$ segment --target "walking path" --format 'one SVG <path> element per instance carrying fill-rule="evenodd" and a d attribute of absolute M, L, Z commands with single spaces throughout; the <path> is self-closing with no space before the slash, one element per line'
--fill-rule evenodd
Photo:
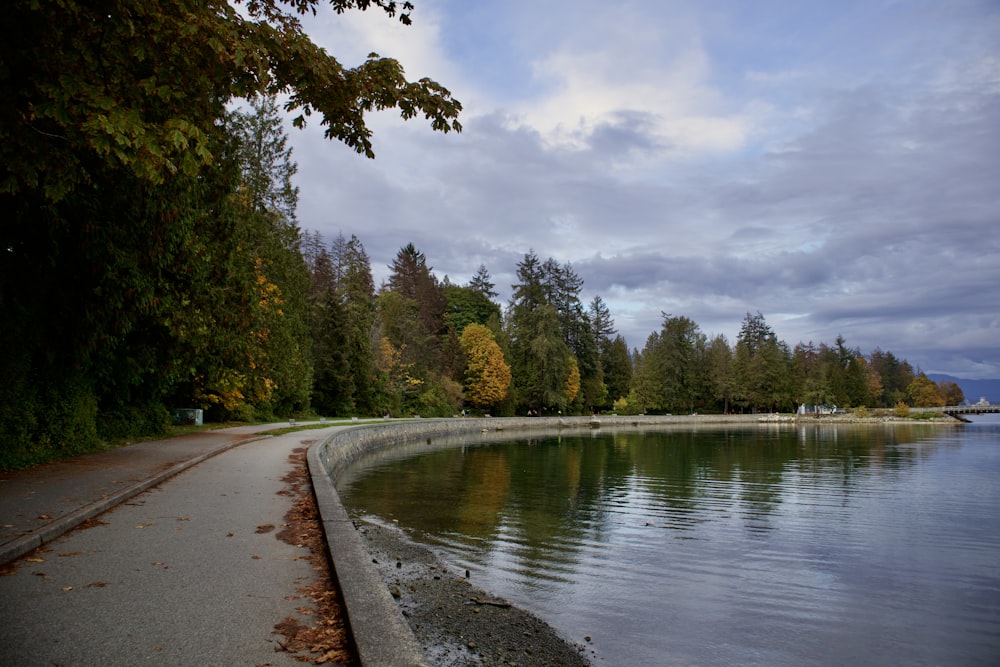
<path fill-rule="evenodd" d="M 304 442 L 326 437 L 338 426 L 266 438 L 256 434 L 288 423 L 213 431 L 130 446 L 0 476 L 0 562 L 8 562 L 45 540 L 47 551 L 19 561 L 13 573 L 0 579 L 0 665 L 230 664 L 299 664 L 290 654 L 275 651 L 274 625 L 304 605 L 294 593 L 315 575 L 302 549 L 276 539 L 277 530 L 292 502 L 281 479 L 293 468 L 288 455 Z M 99 524 L 56 537 L 116 504 L 120 507 L 101 516 Z"/>

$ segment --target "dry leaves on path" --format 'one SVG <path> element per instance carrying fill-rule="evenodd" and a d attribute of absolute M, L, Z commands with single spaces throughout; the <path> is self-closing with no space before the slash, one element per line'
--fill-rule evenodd
<path fill-rule="evenodd" d="M 310 626 L 290 616 L 275 625 L 275 632 L 284 635 L 286 639 L 278 642 L 280 649 L 294 654 L 307 653 L 295 656 L 298 660 L 315 664 L 335 664 L 356 665 L 357 661 L 350 647 L 344 615 L 327 558 L 324 538 L 305 460 L 306 448 L 296 448 L 288 459 L 295 467 L 282 479 L 289 487 L 278 494 L 290 496 L 293 500 L 292 507 L 285 516 L 285 524 L 275 537 L 293 546 L 308 548 L 310 555 L 306 557 L 316 572 L 316 579 L 297 591 L 311 601 L 316 610 L 309 613 L 316 621 Z"/>

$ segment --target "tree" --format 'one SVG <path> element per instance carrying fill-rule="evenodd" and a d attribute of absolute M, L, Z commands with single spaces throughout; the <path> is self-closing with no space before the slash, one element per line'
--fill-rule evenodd
<path fill-rule="evenodd" d="M 445 317 L 446 303 L 443 291 L 426 260 L 426 256 L 411 243 L 399 250 L 390 267 L 391 271 L 388 281 L 388 290 L 399 296 L 403 301 L 399 309 L 392 311 L 399 319 L 384 322 L 394 345 L 405 347 L 407 360 L 416 363 L 418 376 L 441 366 L 442 337 L 446 334 Z"/>
<path fill-rule="evenodd" d="M 844 336 L 837 336 L 834 347 L 820 346 L 821 367 L 824 374 L 824 401 L 842 406 L 856 406 L 867 405 L 869 401 L 869 383 L 867 377 L 867 363 L 858 349 L 847 347 Z"/>
<path fill-rule="evenodd" d="M 791 407 L 792 401 L 789 367 L 791 354 L 786 345 L 779 341 L 761 314 L 752 315 L 748 312 L 744 320 L 737 340 L 734 363 L 735 397 L 753 410 Z"/>
<path fill-rule="evenodd" d="M 476 323 L 470 323 L 461 334 L 461 345 L 467 359 L 465 374 L 465 385 L 466 399 L 477 408 L 488 409 L 499 404 L 507 398 L 512 377 L 509 366 L 504 359 L 503 354 L 492 333 L 486 326 Z"/>
<path fill-rule="evenodd" d="M 627 403 L 630 412 L 643 413 L 648 410 L 664 410 L 663 400 L 665 396 L 660 387 L 657 369 L 657 362 L 653 352 L 659 345 L 660 334 L 656 332 L 651 332 L 641 353 L 637 349 L 633 355 L 634 361 L 632 379 Z"/>
<path fill-rule="evenodd" d="M 907 389 L 914 379 L 913 367 L 907 362 L 899 359 L 892 353 L 888 351 L 883 352 L 880 348 L 876 347 L 869 357 L 869 364 L 873 371 L 879 375 L 883 389 L 881 407 L 891 407 L 896 405 L 907 398 Z"/>
<path fill-rule="evenodd" d="M 443 294 L 446 304 L 445 324 L 460 336 L 467 325 L 474 323 L 485 325 L 493 318 L 499 318 L 501 314 L 499 306 L 493 302 L 481 291 L 470 286 L 460 286 L 448 284 L 443 287 Z"/>
<path fill-rule="evenodd" d="M 598 343 L 599 350 L 603 352 L 610 344 L 612 335 L 616 334 L 615 324 L 608 307 L 600 295 L 596 295 L 589 305 L 588 312 L 594 338 Z"/>
<path fill-rule="evenodd" d="M 362 65 L 348 69 L 306 36 L 296 14 L 315 13 L 320 0 L 255 0 L 238 7 L 228 2 L 179 3 L 156 0 L 138 3 L 121 0 L 98 4 L 71 0 L 55 4 L 16 0 L 5 7 L 7 30 L 0 46 L 0 62 L 5 63 L 0 80 L 0 126 L 5 134 L 0 146 L 0 193 L 38 192 L 51 202 L 60 200 L 76 187 L 89 183 L 95 165 L 131 171 L 140 181 L 159 185 L 178 173 L 193 177 L 214 163 L 213 123 L 224 116 L 224 107 L 231 99 L 286 93 L 285 111 L 297 114 L 293 121 L 299 128 L 316 112 L 328 138 L 340 140 L 358 152 L 373 157 L 371 134 L 363 116 L 370 111 L 397 108 L 405 120 L 423 114 L 437 131 L 461 130 L 456 118 L 462 107 L 449 91 L 430 79 L 408 82 L 398 61 L 372 54 Z M 392 0 L 331 0 L 330 5 L 337 13 L 376 5 L 393 17 L 398 9 Z M 408 25 L 410 4 L 404 3 L 399 19 Z"/>
<path fill-rule="evenodd" d="M 252 371 L 266 376 L 263 381 L 270 387 L 266 401 L 258 402 L 257 409 L 266 415 L 275 410 L 283 416 L 308 407 L 313 372 L 309 337 L 309 274 L 300 250 L 301 236 L 295 219 L 299 192 L 290 181 L 297 170 L 273 97 L 254 100 L 249 113 L 234 111 L 229 115 L 227 128 L 235 146 L 232 152 L 240 176 L 235 198 L 247 209 L 247 221 L 255 217 L 258 225 L 253 242 L 246 244 L 246 251 L 253 255 L 265 319 L 258 335 L 260 349 L 254 356 Z"/>
<path fill-rule="evenodd" d="M 962 404 L 965 400 L 964 392 L 958 384 L 952 381 L 942 381 L 939 385 L 939 392 L 944 400 L 944 404 L 948 406 L 956 406 Z"/>
<path fill-rule="evenodd" d="M 712 339 L 708 346 L 707 352 L 709 381 L 713 398 L 721 404 L 723 413 L 728 414 L 734 387 L 733 353 L 725 336 L 720 334 Z"/>
<path fill-rule="evenodd" d="M 539 310 L 538 325 L 528 347 L 537 370 L 528 394 L 532 405 L 539 409 L 549 407 L 564 411 L 571 400 L 568 395 L 574 385 L 569 381 L 573 364 L 571 352 L 560 336 L 558 314 L 553 305 L 543 305 Z"/>
<path fill-rule="evenodd" d="M 642 353 L 646 399 L 649 406 L 669 411 L 683 412 L 691 411 L 698 387 L 696 353 L 701 335 L 696 324 L 687 317 L 663 314 L 663 323 L 659 335 L 650 337 Z"/>
<path fill-rule="evenodd" d="M 612 402 L 627 396 L 632 379 L 632 362 L 625 339 L 620 335 L 616 335 L 601 354 L 600 358 L 607 394 Z"/>
<path fill-rule="evenodd" d="M 938 385 L 928 378 L 921 372 L 909 386 L 907 391 L 914 407 L 936 407 L 946 405 L 945 400 L 940 391 Z"/>
<path fill-rule="evenodd" d="M 512 286 L 513 292 L 507 312 L 507 325 L 515 390 L 515 399 L 519 407 L 538 410 L 548 407 L 566 411 L 579 397 L 579 391 L 567 392 L 567 380 L 574 365 L 580 376 L 580 385 L 585 387 L 597 368 L 597 353 L 590 326 L 579 300 L 582 282 L 570 266 L 561 266 L 550 258 L 542 263 L 532 249 L 517 266 L 518 283 Z M 573 393 L 572 399 L 567 400 L 569 393 Z"/>
<path fill-rule="evenodd" d="M 0 362 L 0 447 L 21 462 L 69 452 L 61 443 L 85 449 L 125 428 L 152 431 L 163 426 L 167 404 L 198 399 L 229 409 L 295 409 L 309 375 L 299 304 L 305 299 L 303 266 L 288 251 L 295 248 L 293 191 L 284 177 L 270 180 L 282 197 L 269 196 L 240 164 L 291 165 L 281 147 L 265 139 L 256 144 L 276 148 L 271 162 L 262 151 L 252 162 L 236 123 L 225 123 L 230 103 L 282 94 L 297 127 L 316 114 L 327 135 L 369 156 L 374 155 L 365 113 L 396 107 L 405 119 L 423 114 L 437 131 L 461 130 L 456 120 L 461 106 L 446 89 L 428 79 L 408 83 L 398 62 L 374 55 L 357 67 L 347 68 L 304 36 L 297 15 L 315 10 L 319 0 L 180 3 L 160 0 L 44 3 L 16 0 L 6 6 L 4 39 L 0 43 L 0 206 L 6 214 L 0 226 L 0 318 L 5 356 Z M 335 12 L 374 6 L 396 16 L 398 5 L 390 0 L 332 0 Z M 366 372 L 358 390 L 372 387 L 373 372 Z M 258 115 L 266 135 L 270 112 Z M 408 24 L 408 2 L 399 18 Z"/>
<path fill-rule="evenodd" d="M 468 287 L 478 293 L 490 300 L 494 299 L 499 295 L 494 289 L 495 286 L 489 273 L 485 266 L 481 264 L 478 268 L 476 273 L 470 281 Z"/>
<path fill-rule="evenodd" d="M 354 411 L 369 414 L 380 412 L 377 397 L 380 389 L 373 380 L 376 376 L 375 370 L 373 334 L 376 327 L 375 290 L 369 257 L 361 241 L 353 235 L 347 240 L 341 233 L 333 244 L 333 255 L 339 298 L 346 312 L 346 338 L 348 371 L 352 387 L 351 402 Z"/>
<path fill-rule="evenodd" d="M 250 112 L 235 110 L 228 115 L 229 130 L 237 139 L 236 158 L 242 177 L 239 189 L 248 205 L 254 210 L 274 216 L 287 226 L 291 226 L 295 223 L 299 189 L 292 184 L 292 178 L 297 171 L 297 164 L 292 161 L 292 149 L 286 145 L 288 138 L 283 128 L 275 95 L 252 99 Z"/>

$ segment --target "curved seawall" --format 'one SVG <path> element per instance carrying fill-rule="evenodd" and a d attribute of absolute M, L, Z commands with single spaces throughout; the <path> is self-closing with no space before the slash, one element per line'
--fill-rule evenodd
<path fill-rule="evenodd" d="M 344 609 L 359 658 L 363 666 L 430 665 L 412 631 L 372 563 L 362 539 L 341 502 L 336 487 L 359 461 L 410 447 L 417 449 L 460 444 L 466 440 L 508 439 L 519 432 L 536 434 L 601 429 L 707 425 L 760 423 L 761 415 L 741 416 L 623 416 L 540 418 L 462 418 L 403 421 L 357 427 L 339 431 L 310 448 L 307 459 L 332 566 L 343 600 Z"/>
<path fill-rule="evenodd" d="M 398 422 L 353 428 L 338 432 L 311 447 L 307 457 L 310 473 L 331 562 L 343 601 L 344 609 L 359 659 L 364 667 L 409 665 L 430 666 L 413 633 L 372 564 L 361 538 L 340 500 L 335 486 L 347 470 L 361 458 L 417 442 L 433 441 L 440 438 L 482 436 L 484 432 L 556 428 L 589 429 L 589 418 L 568 418 L 561 420 L 517 418 L 457 419 Z"/>
<path fill-rule="evenodd" d="M 556 417 L 467 418 L 396 420 L 340 430 L 310 448 L 307 459 L 332 566 L 343 600 L 344 610 L 362 666 L 430 665 L 410 627 L 373 564 L 364 542 L 341 502 L 336 488 L 380 456 L 416 453 L 432 448 L 457 446 L 469 441 L 484 442 L 517 438 L 520 434 L 541 435 L 586 431 L 597 428 L 605 431 L 673 427 L 683 429 L 722 425 L 745 429 L 750 426 L 769 428 L 808 424 L 854 422 L 903 424 L 909 421 L 885 417 L 859 419 L 849 416 L 804 416 L 765 414 L 727 415 Z"/>

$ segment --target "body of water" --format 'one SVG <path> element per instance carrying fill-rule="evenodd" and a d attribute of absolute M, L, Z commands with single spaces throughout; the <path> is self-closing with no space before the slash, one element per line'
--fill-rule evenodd
<path fill-rule="evenodd" d="M 354 477 L 340 492 L 351 513 L 394 519 L 416 540 L 430 546 L 459 571 L 468 569 L 475 584 L 538 614 L 572 641 L 586 644 L 597 665 L 838 665 L 843 664 L 1000 665 L 1000 420 L 958 427 L 910 426 L 762 426 L 584 433 L 433 450 L 380 461 Z"/>

